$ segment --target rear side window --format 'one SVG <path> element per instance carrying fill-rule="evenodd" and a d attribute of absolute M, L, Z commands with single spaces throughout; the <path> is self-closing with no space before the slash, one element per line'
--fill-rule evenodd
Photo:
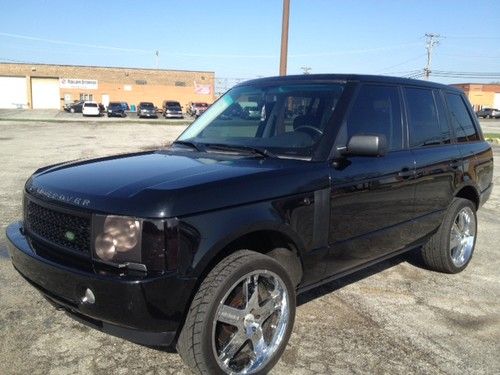
<path fill-rule="evenodd" d="M 446 97 L 451 118 L 451 123 L 455 133 L 458 142 L 476 141 L 480 139 L 473 121 L 467 109 L 466 104 L 460 94 L 446 93 Z"/>
<path fill-rule="evenodd" d="M 402 129 L 400 97 L 398 87 L 377 85 L 362 85 L 347 118 L 347 139 L 357 134 L 385 134 L 388 145 L 388 150 L 393 151 L 402 150 Z"/>
<path fill-rule="evenodd" d="M 410 147 L 418 147 L 450 143 L 450 133 L 442 102 L 439 97 L 435 96 L 434 90 L 418 88 L 410 88 L 408 87 L 404 89 L 407 103 L 409 128 L 409 137 Z M 439 112 L 437 103 L 439 103 Z"/>

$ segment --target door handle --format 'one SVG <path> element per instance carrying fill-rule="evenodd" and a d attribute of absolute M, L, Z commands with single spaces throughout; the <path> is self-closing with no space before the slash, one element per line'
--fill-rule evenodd
<path fill-rule="evenodd" d="M 453 169 L 457 169 L 461 166 L 461 162 L 458 160 L 452 160 L 449 164 L 449 166 Z"/>
<path fill-rule="evenodd" d="M 405 167 L 405 168 L 398 172 L 398 176 L 402 178 L 406 179 L 414 175 L 414 171 L 409 168 Z"/>

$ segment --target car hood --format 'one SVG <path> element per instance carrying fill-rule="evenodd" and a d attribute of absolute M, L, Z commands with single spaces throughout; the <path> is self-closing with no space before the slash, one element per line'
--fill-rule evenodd
<path fill-rule="evenodd" d="M 297 160 L 196 152 L 164 150 L 159 151 L 122 155 L 90 160 L 65 163 L 38 170 L 27 182 L 26 191 L 37 198 L 62 205 L 76 207 L 94 212 L 150 218 L 159 218 L 179 216 L 271 199 L 321 189 L 329 185 L 328 169 L 324 163 Z"/>

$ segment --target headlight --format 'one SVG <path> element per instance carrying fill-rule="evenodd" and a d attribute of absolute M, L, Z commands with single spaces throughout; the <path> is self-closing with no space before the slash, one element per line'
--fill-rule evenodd
<path fill-rule="evenodd" d="M 142 259 L 141 247 L 142 231 L 142 221 L 134 218 L 117 216 L 107 216 L 95 215 L 94 226 L 95 239 L 94 242 L 94 255 L 100 260 L 119 264 L 128 263 L 141 263 Z"/>
<path fill-rule="evenodd" d="M 166 269 L 173 269 L 176 265 L 176 257 L 178 244 L 177 235 L 177 219 L 159 220 L 144 220 L 130 217 L 111 215 L 93 215 L 93 259 L 100 262 L 117 267 L 126 267 L 132 269 L 144 271 L 162 272 Z M 167 251 L 167 242 L 171 244 L 171 253 Z M 167 263 L 167 253 L 169 258 Z"/>

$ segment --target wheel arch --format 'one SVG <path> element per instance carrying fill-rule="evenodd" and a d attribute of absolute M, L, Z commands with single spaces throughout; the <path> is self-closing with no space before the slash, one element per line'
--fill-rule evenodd
<path fill-rule="evenodd" d="M 476 208 L 476 210 L 479 208 L 480 204 L 480 195 L 477 188 L 474 186 L 470 184 L 462 186 L 458 189 L 457 190 L 454 195 L 457 198 L 461 198 L 469 200 L 475 204 Z"/>
<path fill-rule="evenodd" d="M 201 280 L 224 258 L 239 250 L 245 249 L 268 255 L 272 257 L 282 264 L 289 273 L 294 283 L 298 284 L 302 278 L 302 254 L 304 250 L 302 242 L 298 236 L 286 226 L 274 223 L 261 223 L 250 227 L 240 228 L 233 232 L 217 243 L 210 249 L 205 254 L 196 265 L 195 272 Z"/>

